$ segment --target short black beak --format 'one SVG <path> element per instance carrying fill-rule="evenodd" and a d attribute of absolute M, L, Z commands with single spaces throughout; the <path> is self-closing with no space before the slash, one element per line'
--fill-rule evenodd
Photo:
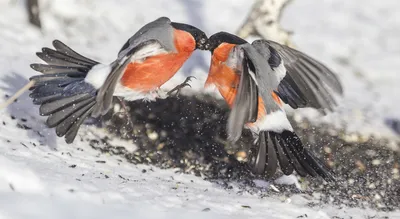
<path fill-rule="evenodd" d="M 210 50 L 210 43 L 206 43 L 204 46 L 205 50 Z"/>

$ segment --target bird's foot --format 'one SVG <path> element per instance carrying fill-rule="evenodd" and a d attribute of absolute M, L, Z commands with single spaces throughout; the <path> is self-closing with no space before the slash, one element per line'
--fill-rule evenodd
<path fill-rule="evenodd" d="M 129 127 L 130 127 L 132 131 L 134 130 L 134 126 L 130 115 L 128 109 L 128 108 L 125 103 L 125 102 L 122 98 L 118 97 L 117 98 L 119 101 L 123 110 L 122 112 L 118 112 L 114 115 L 124 115 L 121 117 L 126 117 L 126 122 L 125 124 Z"/>
<path fill-rule="evenodd" d="M 178 85 L 174 88 L 168 92 L 167 93 L 168 96 L 174 96 L 178 96 L 182 88 L 186 87 L 186 86 L 190 87 L 192 86 L 188 83 L 193 79 L 191 78 L 195 78 L 196 80 L 196 77 L 192 76 L 190 76 L 186 78 L 184 82 Z M 173 95 L 173 94 L 175 91 L 176 93 Z"/>

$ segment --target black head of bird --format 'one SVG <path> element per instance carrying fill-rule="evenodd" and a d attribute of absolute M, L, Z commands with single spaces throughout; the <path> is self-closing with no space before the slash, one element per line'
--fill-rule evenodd
<path fill-rule="evenodd" d="M 245 40 L 235 35 L 225 32 L 219 32 L 214 34 L 207 40 L 207 41 L 205 44 L 205 49 L 211 51 L 213 54 L 214 49 L 218 47 L 219 45 L 223 43 L 236 44 L 238 45 L 247 43 Z"/>
<path fill-rule="evenodd" d="M 170 24 L 176 29 L 185 31 L 191 34 L 195 40 L 196 42 L 196 49 L 205 50 L 205 44 L 208 40 L 208 38 L 206 34 L 201 30 L 191 25 L 181 23 L 173 22 Z"/>

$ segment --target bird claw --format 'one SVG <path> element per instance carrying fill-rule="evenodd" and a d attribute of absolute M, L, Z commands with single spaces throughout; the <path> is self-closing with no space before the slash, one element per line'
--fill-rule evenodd
<path fill-rule="evenodd" d="M 196 78 L 195 76 L 188 76 L 183 83 L 182 83 L 178 85 L 174 88 L 168 92 L 167 93 L 168 96 L 172 96 L 173 92 L 176 92 L 174 96 L 178 96 L 182 88 L 186 87 L 187 86 L 191 88 L 191 85 L 189 83 L 192 79 L 193 78 L 197 79 Z"/>
<path fill-rule="evenodd" d="M 127 119 L 125 125 L 129 126 L 129 129 L 130 127 L 132 132 L 134 129 L 134 124 L 132 120 L 131 115 L 130 115 L 127 107 L 123 99 L 119 97 L 116 98 L 118 99 L 120 103 L 122 108 L 123 108 L 123 112 L 118 112 L 113 115 L 122 115 L 126 117 Z"/>

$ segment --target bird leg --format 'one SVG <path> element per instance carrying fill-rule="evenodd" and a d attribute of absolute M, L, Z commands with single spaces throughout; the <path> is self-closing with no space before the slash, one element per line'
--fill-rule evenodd
<path fill-rule="evenodd" d="M 124 101 L 121 97 L 117 97 L 118 101 L 120 102 L 121 106 L 122 107 L 124 111 L 122 112 L 118 112 L 115 114 L 125 114 L 125 115 L 127 118 L 127 122 L 126 124 L 130 126 L 133 132 L 134 129 L 133 124 L 131 117 L 131 116 L 128 111 L 128 107 L 126 105 Z"/>
<path fill-rule="evenodd" d="M 192 86 L 188 83 L 190 82 L 192 78 L 197 78 L 193 76 L 188 76 L 183 83 L 182 83 L 178 85 L 174 88 L 168 92 L 167 93 L 168 96 L 173 96 L 171 95 L 175 92 L 177 93 L 174 96 L 180 95 L 179 94 L 182 88 L 186 87 L 186 86 L 190 87 Z"/>

